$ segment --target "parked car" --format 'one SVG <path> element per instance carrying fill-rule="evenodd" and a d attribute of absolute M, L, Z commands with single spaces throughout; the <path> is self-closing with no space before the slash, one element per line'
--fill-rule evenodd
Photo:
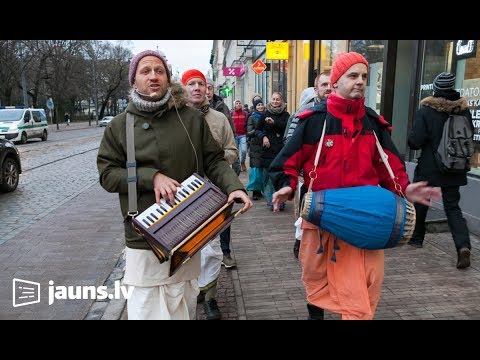
<path fill-rule="evenodd" d="M 107 116 L 103 117 L 99 122 L 99 125 L 97 125 L 101 127 L 105 126 L 106 127 L 114 117 L 112 116 Z"/>
<path fill-rule="evenodd" d="M 19 180 L 19 176 L 21 173 L 21 165 L 19 153 L 17 148 L 10 140 L 0 139 L 0 192 L 9 192 L 13 191 L 17 188 Z"/>

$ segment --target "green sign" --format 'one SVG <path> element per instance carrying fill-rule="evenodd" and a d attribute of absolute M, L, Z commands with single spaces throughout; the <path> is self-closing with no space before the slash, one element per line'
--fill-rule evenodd
<path fill-rule="evenodd" d="M 227 98 L 231 93 L 232 95 L 233 90 L 227 86 L 226 87 L 220 90 Z"/>

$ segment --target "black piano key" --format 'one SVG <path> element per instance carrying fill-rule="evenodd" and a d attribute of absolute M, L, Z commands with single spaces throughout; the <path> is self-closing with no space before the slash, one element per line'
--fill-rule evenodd
<path fill-rule="evenodd" d="M 200 187 L 194 182 L 192 182 L 191 185 L 194 186 L 195 189 L 198 189 Z"/>
<path fill-rule="evenodd" d="M 158 220 L 158 217 L 153 213 L 150 214 L 150 215 L 157 220 Z"/>
<path fill-rule="evenodd" d="M 195 188 L 190 184 L 188 184 L 188 187 L 193 191 L 195 191 Z"/>
<path fill-rule="evenodd" d="M 199 186 L 203 185 L 202 182 L 197 179 L 194 179 L 194 183 L 195 181 Z"/>
<path fill-rule="evenodd" d="M 151 217 L 147 215 L 148 216 L 146 216 L 148 220 L 150 220 L 151 223 L 155 222 L 154 221 Z"/>
<path fill-rule="evenodd" d="M 150 226 L 150 223 L 144 219 L 141 220 L 148 226 Z"/>
<path fill-rule="evenodd" d="M 155 210 L 158 212 L 163 216 L 165 214 L 158 208 Z"/>
<path fill-rule="evenodd" d="M 165 204 L 169 206 L 171 208 L 173 208 L 173 204 L 172 206 L 171 203 L 167 200 L 165 200 Z"/>
<path fill-rule="evenodd" d="M 160 207 L 166 214 L 168 212 L 167 208 L 166 210 L 161 204 Z"/>
<path fill-rule="evenodd" d="M 186 195 L 190 195 L 190 193 L 188 189 L 184 187 L 182 187 L 182 190 L 188 194 Z"/>

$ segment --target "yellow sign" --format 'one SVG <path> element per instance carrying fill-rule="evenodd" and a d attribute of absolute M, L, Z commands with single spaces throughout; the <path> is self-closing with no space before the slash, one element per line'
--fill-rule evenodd
<path fill-rule="evenodd" d="M 266 60 L 288 60 L 289 56 L 289 43 L 287 42 L 267 42 L 266 45 Z"/>

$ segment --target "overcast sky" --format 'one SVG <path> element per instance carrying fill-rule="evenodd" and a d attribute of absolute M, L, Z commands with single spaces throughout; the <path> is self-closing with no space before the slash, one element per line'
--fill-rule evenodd
<path fill-rule="evenodd" d="M 172 70 L 174 74 L 182 75 L 184 71 L 195 68 L 201 71 L 206 75 L 207 71 L 212 68 L 210 64 L 209 64 L 213 42 L 213 40 L 130 40 L 121 42 L 126 46 L 130 48 L 134 55 L 145 50 L 160 50 L 164 52 L 168 61 L 172 66 Z"/>

